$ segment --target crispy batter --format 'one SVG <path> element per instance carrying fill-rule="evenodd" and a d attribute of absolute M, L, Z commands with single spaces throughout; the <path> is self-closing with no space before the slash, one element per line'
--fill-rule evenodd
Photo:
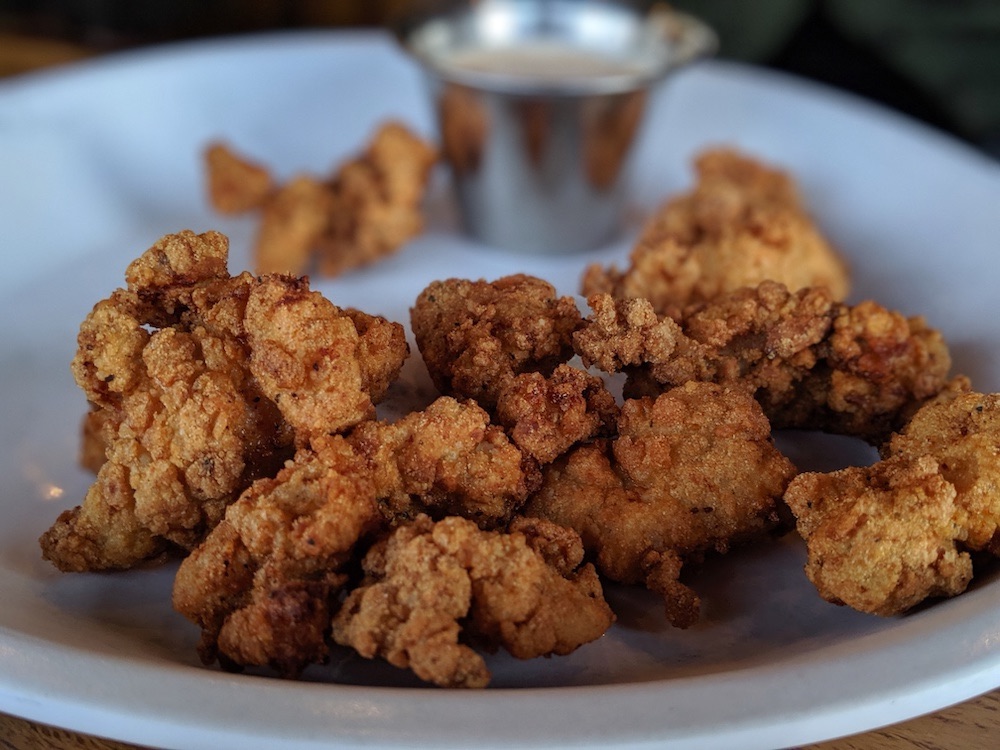
<path fill-rule="evenodd" d="M 868 300 L 853 306 L 832 301 L 825 289 L 809 288 L 792 293 L 776 282 L 764 282 L 757 287 L 741 289 L 708 303 L 690 307 L 680 321 L 657 316 L 647 300 L 616 300 L 607 295 L 594 295 L 589 301 L 593 312 L 573 341 L 584 362 L 610 372 L 627 371 L 631 380 L 625 391 L 631 395 L 648 394 L 695 379 L 750 388 L 775 426 L 814 429 L 859 436 L 877 445 L 903 424 L 913 409 L 945 388 L 952 360 L 942 336 L 919 317 L 908 318 Z"/>
<path fill-rule="evenodd" d="M 937 461 L 928 454 L 914 458 L 899 455 L 866 467 L 854 467 L 827 474 L 803 472 L 789 486 L 784 498 L 797 518 L 797 527 L 808 546 L 807 574 L 824 599 L 872 614 L 887 616 L 902 613 L 930 597 L 957 595 L 964 591 L 973 574 L 969 554 L 958 550 L 965 533 L 956 520 L 956 488 L 944 478 Z"/>
<path fill-rule="evenodd" d="M 849 291 L 849 275 L 844 262 L 826 240 L 803 205 L 792 177 L 730 149 L 713 149 L 700 154 L 695 163 L 698 180 L 691 192 L 671 199 L 651 217 L 632 252 L 629 268 L 624 271 L 593 265 L 588 268 L 583 279 L 583 294 L 609 293 L 618 298 L 648 298 L 657 312 L 674 316 L 688 304 L 712 300 L 719 295 L 768 280 L 780 281 L 793 291 L 810 286 L 826 286 L 834 299 L 843 299 Z"/>
<path fill-rule="evenodd" d="M 204 155 L 208 183 L 207 187 L 209 200 L 215 210 L 223 214 L 239 214 L 262 207 L 274 188 L 270 173 L 267 169 L 242 157 L 225 144 L 218 142 L 210 144 L 205 150 Z"/>
<path fill-rule="evenodd" d="M 601 379 L 569 365 L 561 364 L 547 377 L 537 372 L 521 373 L 500 393 L 496 411 L 499 423 L 507 429 L 512 441 L 524 452 L 541 464 L 548 464 L 570 449 L 574 444 L 600 436 L 610 436 L 615 430 L 619 409 L 614 398 Z"/>
<path fill-rule="evenodd" d="M 319 238 L 326 230 L 334 204 L 328 186 L 321 180 L 310 175 L 300 174 L 276 188 L 261 207 L 256 239 L 254 245 L 254 268 L 258 274 L 281 273 L 300 275 L 308 272 Z"/>
<path fill-rule="evenodd" d="M 669 620 L 680 628 L 690 625 L 698 616 L 698 597 L 679 581 L 682 562 L 712 550 L 723 553 L 734 544 L 767 534 L 779 525 L 778 501 L 795 470 L 791 463 L 774 448 L 769 425 L 759 405 L 743 390 L 726 388 L 713 384 L 692 382 L 652 398 L 625 401 L 618 424 L 618 437 L 610 442 L 580 445 L 545 470 L 542 489 L 526 504 L 525 514 L 545 518 L 578 531 L 602 574 L 622 583 L 641 583 L 663 595 Z"/>
<path fill-rule="evenodd" d="M 901 432 L 893 436 L 882 452 L 887 458 L 929 456 L 938 462 L 941 476 L 955 488 L 955 522 L 963 531 L 963 547 L 1000 556 L 1000 465 L 997 460 L 1000 450 L 1000 394 L 983 393 L 952 391 L 921 408 Z"/>
<path fill-rule="evenodd" d="M 378 497 L 389 519 L 411 518 L 421 512 L 437 516 L 458 515 L 473 519 L 485 527 L 495 527 L 506 523 L 539 483 L 538 467 L 510 442 L 502 428 L 490 424 L 489 414 L 473 403 L 461 403 L 450 397 L 440 397 L 427 408 L 410 414 L 396 422 L 367 422 L 358 426 L 350 435 L 351 444 L 364 457 L 375 479 Z"/>
<path fill-rule="evenodd" d="M 318 436 L 338 432 L 374 416 L 374 407 L 369 393 L 364 390 L 361 366 L 357 354 L 361 341 L 353 322 L 318 292 L 309 291 L 305 278 L 292 282 L 286 277 L 262 277 L 250 294 L 246 307 L 245 322 L 250 348 L 249 366 L 265 394 L 276 404 L 295 431 L 297 447 L 302 447 Z"/>
<path fill-rule="evenodd" d="M 360 338 L 351 317 L 307 289 L 305 281 L 282 277 L 228 276 L 226 238 L 216 232 L 197 235 L 188 231 L 164 237 L 126 269 L 127 286 L 97 304 L 81 326 L 72 373 L 90 401 L 88 465 L 100 472 L 81 507 L 64 512 L 41 540 L 44 556 L 65 571 L 129 567 L 171 545 L 190 550 L 220 521 L 225 509 L 255 478 L 272 475 L 291 453 L 293 444 L 304 445 L 316 436 L 345 429 L 374 413 L 366 384 L 380 383 L 401 366 L 400 349 L 384 352 L 384 360 L 360 367 L 359 356 L 370 356 L 365 336 L 382 337 L 387 322 L 370 325 Z M 105 460 L 95 453 L 102 444 Z"/>
<path fill-rule="evenodd" d="M 276 184 L 266 169 L 240 156 L 221 144 L 212 144 L 205 152 L 210 201 L 221 214 L 259 210 L 260 218 L 254 251 L 256 273 L 304 274 L 314 265 L 318 274 L 331 277 L 378 260 L 393 253 L 423 230 L 422 202 L 437 155 L 435 148 L 398 122 L 389 121 L 379 127 L 361 154 L 341 165 L 331 180 L 307 174 L 299 174 L 283 184 Z"/>
<path fill-rule="evenodd" d="M 492 651 L 502 647 L 519 659 L 566 654 L 602 635 L 615 618 L 603 598 L 600 582 L 592 566 L 582 563 L 583 551 L 579 539 L 554 525 L 537 522 L 525 526 L 526 534 L 516 528 L 507 533 L 482 531 L 468 520 L 453 517 L 434 522 L 422 515 L 371 549 L 364 561 L 366 579 L 349 596 L 333 621 L 333 637 L 338 644 L 351 646 L 366 658 L 380 657 L 398 667 L 409 668 L 421 679 L 446 687 L 486 687 L 491 677 L 484 660 L 467 642 Z"/>
<path fill-rule="evenodd" d="M 398 123 L 388 123 L 379 129 L 362 156 L 342 166 L 331 183 L 332 208 L 327 226 L 318 243 L 318 270 L 321 275 L 334 276 L 351 269 L 372 263 L 393 253 L 423 230 L 423 216 L 420 209 L 431 169 L 437 158 L 437 153 L 431 146 Z"/>
<path fill-rule="evenodd" d="M 518 374 L 529 372 L 551 373 L 554 368 L 572 357 L 571 335 L 581 322 L 580 314 L 572 297 L 557 297 L 551 283 L 519 273 L 490 282 L 453 279 L 433 282 L 420 293 L 411 312 L 411 324 L 417 344 L 434 384 L 442 394 L 474 399 L 487 410 L 493 410 L 500 394 Z"/>
<path fill-rule="evenodd" d="M 373 485 L 362 461 L 340 436 L 316 440 L 313 449 L 303 449 L 272 479 L 259 479 L 228 509 L 224 519 L 195 551 L 181 563 L 173 589 L 173 607 L 203 629 L 199 650 L 205 664 L 218 659 L 227 667 L 268 666 L 284 676 L 297 676 L 307 665 L 322 661 L 327 653 L 326 637 L 340 590 L 348 579 L 345 571 L 360 540 L 377 529 L 381 522 Z"/>

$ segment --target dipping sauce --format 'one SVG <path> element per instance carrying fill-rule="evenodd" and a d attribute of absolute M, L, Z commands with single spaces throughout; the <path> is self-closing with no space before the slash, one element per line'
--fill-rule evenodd
<path fill-rule="evenodd" d="M 442 66 L 452 70 L 520 78 L 542 83 L 555 83 L 563 81 L 616 76 L 634 76 L 649 72 L 634 60 L 621 59 L 556 40 L 525 40 L 516 46 L 496 47 L 481 47 L 455 51 L 443 57 L 441 61 Z"/>

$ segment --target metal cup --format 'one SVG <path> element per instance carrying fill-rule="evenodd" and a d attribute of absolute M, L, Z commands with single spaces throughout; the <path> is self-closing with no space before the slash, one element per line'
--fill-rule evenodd
<path fill-rule="evenodd" d="M 520 251 L 553 253 L 591 249 L 607 242 L 620 230 L 628 185 L 630 152 L 642 123 L 649 86 L 680 66 L 717 48 L 712 30 L 692 17 L 661 8 L 643 14 L 633 5 L 607 0 L 483 0 L 423 19 L 402 32 L 404 45 L 424 66 L 437 112 L 443 155 L 450 166 L 465 231 L 485 244 Z"/>

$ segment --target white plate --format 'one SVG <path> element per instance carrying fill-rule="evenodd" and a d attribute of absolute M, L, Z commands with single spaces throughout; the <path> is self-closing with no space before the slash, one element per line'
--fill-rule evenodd
<path fill-rule="evenodd" d="M 606 637 L 569 657 L 523 662 L 493 656 L 494 688 L 476 693 L 419 687 L 407 674 L 342 654 L 298 683 L 204 669 L 195 656 L 196 629 L 169 609 L 170 567 L 117 575 L 63 575 L 41 561 L 36 540 L 61 509 L 79 503 L 89 480 L 75 465 L 82 398 L 67 372 L 78 324 L 94 302 L 121 284 L 125 265 L 164 233 L 184 228 L 225 230 L 234 240 L 233 270 L 243 267 L 253 221 L 217 218 L 205 207 L 199 150 L 217 136 L 289 175 L 301 170 L 321 173 L 358 148 L 379 120 L 397 115 L 427 134 L 430 120 L 417 73 L 385 36 L 316 33 L 194 44 L 132 54 L 0 84 L 0 237 L 5 248 L 0 307 L 0 447 L 0 711 L 116 739 L 170 748 L 243 748 L 543 746 L 758 748 L 785 746 L 867 729 L 952 704 L 1000 685 L 1000 581 L 988 573 L 965 595 L 896 619 L 875 619 L 821 602 L 802 574 L 803 549 L 792 539 L 711 565 L 697 585 L 706 601 L 703 621 L 686 633 L 667 628 L 654 599 L 641 591 L 610 589 L 621 620 Z M 857 299 L 869 296 L 908 313 L 922 313 L 950 339 L 957 366 L 983 390 L 1000 390 L 1000 330 L 995 324 L 1000 226 L 1000 171 L 995 164 L 943 136 L 849 97 L 751 68 L 715 62 L 688 69 L 657 94 L 639 158 L 634 207 L 639 214 L 690 183 L 689 159 L 701 145 L 729 142 L 794 171 L 822 225 L 854 263 Z M 447 191 L 439 179 L 433 197 L 430 232 L 389 261 L 337 281 L 316 284 L 333 299 L 406 321 L 409 303 L 428 281 L 447 275 L 496 277 L 519 269 L 547 277 L 565 293 L 574 293 L 584 263 L 624 258 L 629 240 L 588 255 L 537 260 L 473 246 L 456 235 Z M 792 435 L 781 443 L 804 469 L 870 459 L 852 443 Z M 418 381 L 426 376 L 414 360 L 404 376 Z"/>

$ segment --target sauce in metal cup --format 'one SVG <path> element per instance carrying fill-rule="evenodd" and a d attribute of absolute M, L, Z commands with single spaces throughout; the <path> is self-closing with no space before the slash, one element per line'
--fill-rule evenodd
<path fill-rule="evenodd" d="M 463 224 L 469 234 L 488 245 L 529 252 L 564 252 L 590 249 L 610 241 L 620 228 L 626 196 L 631 148 L 642 122 L 649 87 L 685 63 L 716 50 L 715 33 L 694 18 L 661 8 L 642 14 L 632 5 L 606 0 L 483 0 L 421 21 L 403 33 L 403 43 L 425 68 L 438 117 L 443 154 L 450 165 Z"/>

